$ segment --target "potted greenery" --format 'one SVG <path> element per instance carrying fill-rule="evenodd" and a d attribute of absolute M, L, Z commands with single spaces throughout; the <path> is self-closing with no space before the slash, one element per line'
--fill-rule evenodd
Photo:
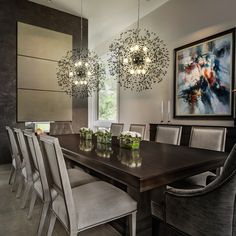
<path fill-rule="evenodd" d="M 109 131 L 105 129 L 101 129 L 103 130 L 98 130 L 95 134 L 95 135 L 97 138 L 97 143 L 101 143 L 108 144 L 112 142 L 112 133 Z"/>
<path fill-rule="evenodd" d="M 89 128 L 84 127 L 80 128 L 80 129 L 79 133 L 81 138 L 88 140 L 91 140 L 92 139 L 93 131 Z"/>
<path fill-rule="evenodd" d="M 141 135 L 140 133 L 136 132 L 127 131 L 123 131 L 118 137 L 120 145 L 121 148 L 134 149 L 139 149 L 140 145 L 140 141 L 142 140 Z"/>

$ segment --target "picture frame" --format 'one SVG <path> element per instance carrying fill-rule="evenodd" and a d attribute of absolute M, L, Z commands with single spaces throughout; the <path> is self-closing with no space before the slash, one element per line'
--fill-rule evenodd
<path fill-rule="evenodd" d="M 232 91 L 234 87 L 235 52 L 235 28 L 231 29 L 174 49 L 175 62 L 174 69 L 174 118 L 192 118 L 215 119 L 233 119 L 233 95 Z"/>

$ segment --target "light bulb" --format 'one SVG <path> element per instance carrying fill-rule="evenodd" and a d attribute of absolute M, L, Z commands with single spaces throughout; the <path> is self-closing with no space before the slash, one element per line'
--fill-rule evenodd
<path fill-rule="evenodd" d="M 87 85 L 87 81 L 84 81 L 84 85 Z"/>
<path fill-rule="evenodd" d="M 145 46 L 143 48 L 144 53 L 145 52 L 149 49 Z"/>
<path fill-rule="evenodd" d="M 78 66 L 81 66 L 82 65 L 82 61 L 79 61 L 78 64 Z"/>
<path fill-rule="evenodd" d="M 139 46 L 137 45 L 135 45 L 134 48 L 135 51 L 138 51 L 139 50 Z"/>
<path fill-rule="evenodd" d="M 76 61 L 75 66 L 76 67 L 78 67 L 78 63 Z"/>
<path fill-rule="evenodd" d="M 128 64 L 128 58 L 124 58 L 123 62 L 124 64 Z"/>
<path fill-rule="evenodd" d="M 132 53 L 134 51 L 134 47 L 132 47 L 130 49 Z"/>
<path fill-rule="evenodd" d="M 139 68 L 137 71 L 137 74 L 141 74 L 141 70 Z"/>
<path fill-rule="evenodd" d="M 87 67 L 90 65 L 86 62 L 85 65 Z"/>
<path fill-rule="evenodd" d="M 142 74 L 145 74 L 147 72 L 145 71 L 147 70 L 143 69 L 141 70 Z"/>
<path fill-rule="evenodd" d="M 78 81 L 75 81 L 74 84 L 77 85 L 78 83 Z"/>
<path fill-rule="evenodd" d="M 91 72 L 89 70 L 87 73 L 88 76 L 91 76 Z"/>
<path fill-rule="evenodd" d="M 147 57 L 146 60 L 147 63 L 150 63 L 151 61 L 151 59 Z"/>
<path fill-rule="evenodd" d="M 73 77 L 73 72 L 69 72 L 69 77 Z"/>
<path fill-rule="evenodd" d="M 134 74 L 135 71 L 132 69 L 130 71 L 131 76 L 133 74 Z"/>

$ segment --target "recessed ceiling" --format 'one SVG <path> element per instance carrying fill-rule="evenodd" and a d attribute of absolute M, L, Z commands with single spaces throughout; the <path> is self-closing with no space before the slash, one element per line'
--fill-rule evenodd
<path fill-rule="evenodd" d="M 89 20 L 89 46 L 94 49 L 96 46 L 110 38 L 114 35 L 120 32 L 125 28 L 134 23 L 137 19 L 137 8 L 138 0 L 83 0 L 83 16 Z M 80 0 L 31 0 L 30 1 L 53 8 L 75 15 L 80 16 Z M 140 18 L 146 15 L 162 5 L 169 0 L 141 0 Z"/>

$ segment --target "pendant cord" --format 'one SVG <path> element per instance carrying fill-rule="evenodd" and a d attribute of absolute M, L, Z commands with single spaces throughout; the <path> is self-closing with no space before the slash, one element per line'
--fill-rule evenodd
<path fill-rule="evenodd" d="M 82 16 L 83 12 L 83 0 L 81 0 L 81 37 L 80 48 L 82 52 L 82 48 L 83 36 L 83 14 Z"/>
<path fill-rule="evenodd" d="M 140 0 L 138 0 L 138 17 L 137 26 L 137 30 L 139 30 L 140 24 Z"/>

